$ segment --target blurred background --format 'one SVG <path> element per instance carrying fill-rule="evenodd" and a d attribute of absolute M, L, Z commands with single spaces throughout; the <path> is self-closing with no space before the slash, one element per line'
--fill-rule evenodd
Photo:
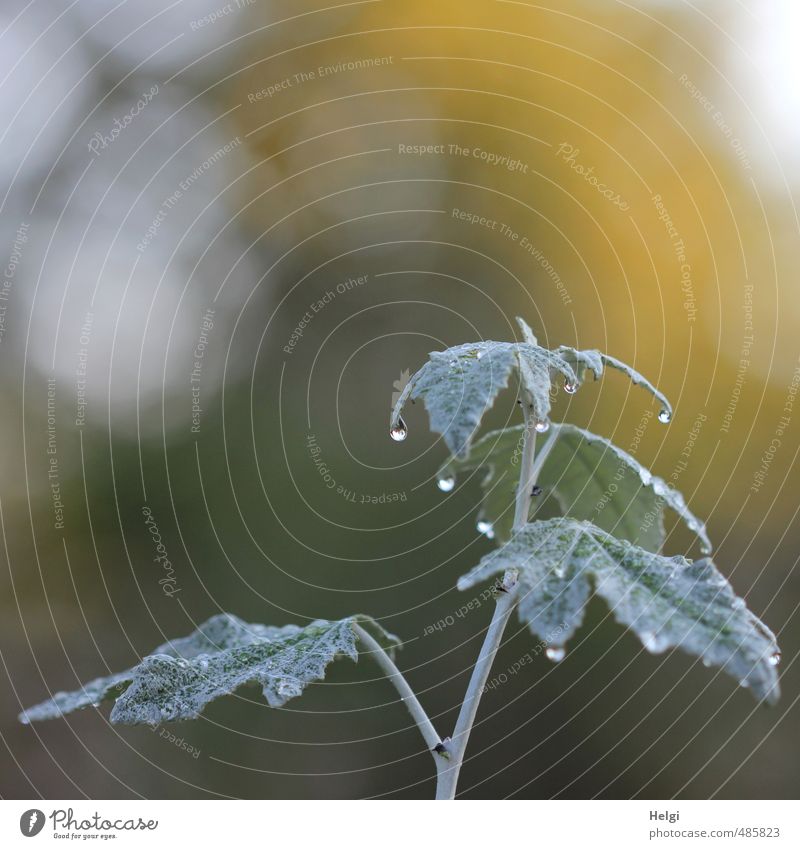
<path fill-rule="evenodd" d="M 398 661 L 443 735 L 450 732 L 491 611 L 483 604 L 463 616 L 455 580 L 492 548 L 474 529 L 480 490 L 475 478 L 443 496 L 434 481 L 445 454 L 420 405 L 408 411 L 409 438 L 399 445 L 387 437 L 391 397 L 431 351 L 472 339 L 513 339 L 522 314 L 546 344 L 598 347 L 632 363 L 667 392 L 676 409 L 669 427 L 658 424 L 650 398 L 613 374 L 556 403 L 555 414 L 605 434 L 681 489 L 717 544 L 715 562 L 782 643 L 782 700 L 775 709 L 760 707 L 734 681 L 681 654 L 652 657 L 597 602 L 561 664 L 539 657 L 484 697 L 459 789 L 467 798 L 792 798 L 798 788 L 798 473 L 800 363 L 797 190 L 800 183 L 799 7 L 792 0 L 568 2 L 366 0 L 331 5 L 300 0 L 5 0 L 0 9 L 0 389 L 0 583 L 0 672 L 0 796 L 17 798 L 432 797 L 433 766 L 394 691 L 368 661 L 336 663 L 327 679 L 276 712 L 252 689 L 214 704 L 198 722 L 155 729 L 110 726 L 106 707 L 25 728 L 15 718 L 21 708 L 136 660 L 221 610 L 273 625 L 368 612 L 407 642 Z M 514 622 L 494 670 L 508 670 L 533 647 L 532 637 Z M 671 525 L 665 551 L 697 556 L 692 539 Z M 511 395 L 501 398 L 487 426 L 514 415 Z M 146 508 L 165 546 L 158 561 Z"/>

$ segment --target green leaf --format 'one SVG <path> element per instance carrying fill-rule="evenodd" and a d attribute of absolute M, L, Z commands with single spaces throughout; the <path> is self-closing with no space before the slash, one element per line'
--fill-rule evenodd
<path fill-rule="evenodd" d="M 442 465 L 437 474 L 440 488 L 449 492 L 457 478 L 470 472 L 484 470 L 481 482 L 483 498 L 479 521 L 487 522 L 491 527 L 494 536 L 503 543 L 510 538 L 514 515 L 516 490 L 518 485 L 523 444 L 524 426 L 520 425 L 488 433 L 474 443 L 468 457 L 451 458 Z"/>
<path fill-rule="evenodd" d="M 508 386 L 508 379 L 516 364 L 515 346 L 510 343 L 483 342 L 457 346 L 442 352 L 431 352 L 429 361 L 413 376 L 398 399 L 392 414 L 390 426 L 394 431 L 402 421 L 400 413 L 407 399 L 422 398 L 429 414 L 431 430 L 442 434 L 451 453 L 455 455 L 467 454 L 472 437 L 483 416 L 501 390 Z"/>
<path fill-rule="evenodd" d="M 208 703 L 245 685 L 259 684 L 270 707 L 280 707 L 292 698 L 300 695 L 308 684 L 323 679 L 327 665 L 341 655 L 357 661 L 355 624 L 363 626 L 390 652 L 400 642 L 368 617 L 356 616 L 333 622 L 320 620 L 304 627 L 292 625 L 277 627 L 246 623 L 231 614 L 220 614 L 208 620 L 189 636 L 165 643 L 131 669 L 92 681 L 77 691 L 57 694 L 52 698 L 23 712 L 19 718 L 23 722 L 54 718 L 117 696 L 110 720 L 115 723 L 156 725 L 162 722 L 197 718 Z"/>
<path fill-rule="evenodd" d="M 671 408 L 665 396 L 635 370 L 614 358 L 596 351 L 581 351 L 563 346 L 553 351 L 539 346 L 532 331 L 522 319 L 518 319 L 525 342 L 484 342 L 468 343 L 430 354 L 428 362 L 412 376 L 397 400 L 390 417 L 390 432 L 396 440 L 404 439 L 407 432 L 401 413 L 407 400 L 422 398 L 429 415 L 431 430 L 442 434 L 452 456 L 468 457 L 472 441 L 486 411 L 490 409 L 500 391 L 507 386 L 512 372 L 518 375 L 521 400 L 532 408 L 534 419 L 546 427 L 550 415 L 552 390 L 556 374 L 563 378 L 565 390 L 573 394 L 581 384 L 584 372 L 588 368 L 600 377 L 605 364 L 624 371 L 634 383 L 646 387 L 662 404 L 661 421 L 669 421 Z"/>
<path fill-rule="evenodd" d="M 672 407 L 666 396 L 646 378 L 639 372 L 620 360 L 610 355 L 594 350 L 581 351 L 567 346 L 560 346 L 556 352 L 574 367 L 581 383 L 587 369 L 593 372 L 595 379 L 599 379 L 603 375 L 604 365 L 613 368 L 626 374 L 633 384 L 642 387 L 652 394 L 661 404 L 659 419 L 662 423 L 667 423 L 671 420 L 673 413 Z"/>
<path fill-rule="evenodd" d="M 682 495 L 639 463 L 636 459 L 606 439 L 576 426 L 564 423 L 553 425 L 545 442 L 538 447 L 536 481 L 542 492 L 533 502 L 533 512 L 551 494 L 563 515 L 590 521 L 603 529 L 652 551 L 659 551 L 665 540 L 663 520 L 665 506 L 673 509 L 692 532 L 699 537 L 705 554 L 712 548 L 704 524 L 690 511 Z M 484 493 L 481 518 L 492 526 L 499 541 L 507 541 L 511 536 L 516 488 L 518 481 L 524 426 L 520 425 L 487 434 L 474 444 L 469 457 L 450 459 L 439 470 L 438 479 L 448 481 L 467 472 L 486 468 L 482 483 Z"/>
<path fill-rule="evenodd" d="M 776 664 L 781 656 L 773 633 L 749 611 L 709 558 L 691 562 L 682 557 L 665 557 L 621 540 L 591 524 L 564 517 L 526 524 L 503 546 L 482 559 L 476 568 L 458 581 L 461 591 L 512 568 L 518 571 L 520 599 L 518 606 L 519 619 L 538 637 L 561 648 L 583 621 L 585 606 L 592 590 L 607 602 L 616 620 L 630 628 L 652 654 L 674 647 L 701 658 L 706 665 L 718 666 L 752 691 L 756 697 L 774 703 L 780 697 Z"/>

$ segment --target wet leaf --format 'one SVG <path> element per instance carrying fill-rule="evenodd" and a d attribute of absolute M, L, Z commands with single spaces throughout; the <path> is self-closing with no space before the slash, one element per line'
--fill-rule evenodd
<path fill-rule="evenodd" d="M 503 546 L 482 559 L 476 568 L 460 579 L 458 586 L 462 591 L 509 569 L 517 569 L 519 584 L 518 617 L 537 637 L 549 641 L 556 632 L 561 647 L 582 623 L 586 603 L 592 591 L 606 601 L 616 620 L 631 629 L 649 652 L 658 653 L 674 647 L 702 658 L 705 664 L 719 667 L 753 692 L 756 697 L 774 703 L 780 697 L 776 664 L 780 656 L 774 634 L 751 612 L 709 558 L 691 562 L 682 557 L 665 557 L 622 540 L 591 524 L 565 517 L 526 524 Z"/>
<path fill-rule="evenodd" d="M 431 430 L 442 434 L 451 453 L 455 455 L 465 454 L 485 412 L 490 408 L 499 392 L 508 385 L 509 376 L 516 365 L 515 346 L 510 343 L 482 342 L 462 345 L 439 352 L 431 352 L 429 361 L 413 376 L 398 400 L 393 410 L 390 427 L 395 428 L 401 420 L 400 413 L 407 399 L 422 398 L 429 415 Z"/>
<path fill-rule="evenodd" d="M 566 346 L 560 346 L 557 350 L 558 354 L 575 368 L 579 382 L 583 381 L 586 370 L 592 371 L 596 380 L 603 376 L 604 366 L 613 368 L 626 374 L 633 384 L 640 386 L 653 395 L 661 404 L 659 419 L 665 423 L 670 421 L 673 413 L 672 407 L 666 396 L 653 384 L 639 372 L 622 361 L 610 355 L 594 350 L 586 350 L 582 351 Z"/>
<path fill-rule="evenodd" d="M 208 620 L 189 636 L 165 643 L 129 670 L 92 681 L 77 691 L 57 694 L 52 698 L 19 714 L 22 722 L 55 718 L 117 696 L 110 720 L 115 723 L 156 725 L 162 722 L 197 718 L 211 700 L 234 692 L 244 685 L 259 684 L 270 707 L 281 707 L 290 699 L 300 695 L 308 684 L 323 679 L 327 665 L 341 655 L 357 661 L 355 624 L 363 626 L 387 649 L 393 649 L 399 642 L 368 617 L 357 616 L 333 622 L 320 620 L 304 627 L 292 625 L 277 627 L 246 623 L 233 615 L 221 614 Z"/>
<path fill-rule="evenodd" d="M 571 424 L 553 424 L 547 437 L 538 443 L 536 482 L 542 492 L 533 500 L 532 515 L 549 495 L 554 498 L 562 515 L 591 521 L 599 527 L 652 551 L 659 551 L 665 540 L 663 517 L 666 506 L 673 509 L 701 542 L 705 554 L 712 548 L 704 525 L 689 509 L 682 495 L 639 463 L 636 459 L 603 437 Z M 520 425 L 487 434 L 475 443 L 468 458 L 451 458 L 439 469 L 438 478 L 454 478 L 479 469 L 485 469 L 482 481 L 484 495 L 480 517 L 492 524 L 497 538 L 504 542 L 510 538 L 525 426 Z"/>
<path fill-rule="evenodd" d="M 621 370 L 636 384 L 644 387 L 660 401 L 667 421 L 671 415 L 671 408 L 665 396 L 639 373 L 619 360 L 597 351 L 581 351 L 565 346 L 552 350 L 539 346 L 532 331 L 522 319 L 518 319 L 525 342 L 500 342 L 488 341 L 464 344 L 429 354 L 428 362 L 412 376 L 397 399 L 390 418 L 390 433 L 398 442 L 405 438 L 406 430 L 400 413 L 408 399 L 422 398 L 429 416 L 431 430 L 442 434 L 452 456 L 467 457 L 475 435 L 485 413 L 490 409 L 501 390 L 508 386 L 512 372 L 518 376 L 520 401 L 531 406 L 535 421 L 548 423 L 551 407 L 551 394 L 556 378 L 560 379 L 569 393 L 575 392 L 581 384 L 587 367 L 600 377 L 605 365 Z"/>

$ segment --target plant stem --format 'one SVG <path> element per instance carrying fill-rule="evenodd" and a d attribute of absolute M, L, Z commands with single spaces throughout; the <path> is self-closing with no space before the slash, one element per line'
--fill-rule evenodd
<path fill-rule="evenodd" d="M 478 706 L 507 623 L 516 603 L 517 589 L 516 576 L 508 571 L 503 579 L 502 585 L 505 590 L 498 593 L 494 612 L 483 643 L 479 657 L 473 670 L 457 721 L 452 740 L 446 745 L 451 761 L 438 775 L 436 799 L 453 799 L 468 740 L 477 712 Z M 531 502 L 531 495 L 535 480 L 534 470 L 536 433 L 534 419 L 529 405 L 523 405 L 525 420 L 523 450 L 515 507 L 514 532 L 527 523 Z"/>
<path fill-rule="evenodd" d="M 442 745 L 442 741 L 425 711 L 411 688 L 391 658 L 379 643 L 365 630 L 354 622 L 353 630 L 361 642 L 368 650 L 370 655 L 394 686 L 419 729 L 435 761 L 438 775 L 447 766 L 448 762 L 446 757 L 434 750 Z"/>
<path fill-rule="evenodd" d="M 458 779 L 466 748 L 481 696 L 487 680 L 506 625 L 515 603 L 516 586 L 506 592 L 500 594 L 478 660 L 475 665 L 458 718 L 452 740 L 446 746 L 451 759 L 439 774 L 437 785 L 436 800 L 454 799 Z"/>
<path fill-rule="evenodd" d="M 529 406 L 523 406 L 524 416 L 523 447 L 520 469 L 520 478 L 517 489 L 513 530 L 516 531 L 527 523 L 530 510 L 532 495 L 532 489 L 535 483 L 534 471 L 536 439 L 535 421 Z"/>

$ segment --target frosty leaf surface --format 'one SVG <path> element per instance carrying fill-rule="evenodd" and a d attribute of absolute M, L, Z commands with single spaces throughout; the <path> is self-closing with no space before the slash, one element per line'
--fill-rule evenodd
<path fill-rule="evenodd" d="M 333 622 L 320 620 L 304 627 L 293 625 L 278 627 L 246 623 L 231 614 L 221 614 L 208 620 L 190 635 L 163 644 L 129 670 L 92 681 L 72 693 L 58 693 L 52 698 L 20 714 L 22 722 L 54 718 L 117 696 L 111 715 L 112 723 L 157 725 L 162 722 L 197 718 L 208 703 L 245 685 L 258 684 L 271 707 L 281 707 L 290 699 L 300 695 L 311 682 L 323 679 L 327 665 L 340 656 L 357 660 L 358 652 L 354 628 L 357 624 L 369 631 L 385 649 L 391 650 L 400 643 L 368 617 L 356 616 Z"/>
<path fill-rule="evenodd" d="M 487 433 L 474 443 L 468 457 L 450 459 L 442 465 L 437 474 L 439 480 L 453 480 L 464 477 L 471 472 L 476 471 L 484 493 L 479 518 L 491 524 L 498 540 L 503 543 L 510 537 L 514 515 L 516 489 L 519 481 L 524 431 L 525 426 L 521 425 Z"/>
<path fill-rule="evenodd" d="M 559 647 L 569 639 L 582 622 L 586 604 L 592 592 L 605 600 L 616 620 L 633 631 L 648 651 L 658 653 L 674 647 L 701 658 L 706 665 L 718 666 L 761 699 L 774 703 L 780 697 L 776 664 L 780 656 L 775 636 L 745 605 L 709 558 L 692 562 L 682 557 L 665 557 L 619 539 L 588 522 L 559 518 L 529 523 L 515 533 L 510 541 L 482 559 L 478 565 L 458 582 L 462 591 L 509 569 L 517 569 L 519 584 L 518 616 L 539 639 L 550 641 L 557 632 Z"/>
<path fill-rule="evenodd" d="M 485 341 L 460 345 L 429 354 L 429 361 L 410 378 L 394 405 L 390 420 L 390 431 L 398 441 L 404 440 L 406 431 L 400 415 L 407 400 L 423 399 L 432 431 L 442 434 L 452 456 L 466 457 L 485 413 L 490 409 L 501 390 L 508 386 L 512 372 L 517 376 L 521 402 L 530 406 L 534 419 L 543 424 L 548 421 L 551 408 L 551 395 L 556 377 L 562 381 L 566 391 L 571 394 L 581 385 L 585 371 L 589 369 L 599 378 L 606 366 L 621 370 L 636 384 L 644 387 L 662 403 L 661 421 L 668 421 L 672 412 L 666 397 L 637 371 L 611 356 L 594 350 L 582 351 L 565 346 L 552 350 L 539 346 L 531 329 L 522 319 L 518 319 L 524 342 L 506 342 Z"/>
<path fill-rule="evenodd" d="M 408 399 L 422 398 L 429 416 L 431 430 L 442 434 L 452 455 L 467 454 L 473 436 L 484 414 L 492 405 L 499 392 L 508 385 L 509 376 L 516 365 L 516 356 L 513 343 L 481 342 L 453 347 L 443 352 L 431 352 L 429 361 L 413 376 L 398 400 L 392 413 L 391 424 L 392 429 L 399 423 L 402 407 Z"/>
<path fill-rule="evenodd" d="M 669 422 L 673 413 L 672 407 L 666 396 L 652 383 L 637 370 L 620 360 L 608 354 L 595 350 L 579 350 L 566 346 L 560 346 L 557 351 L 561 357 L 574 366 L 581 382 L 587 369 L 593 373 L 596 380 L 603 375 L 605 365 L 625 373 L 633 384 L 642 387 L 656 398 L 661 403 L 661 410 L 658 416 L 662 422 Z"/>
<path fill-rule="evenodd" d="M 705 553 L 711 546 L 704 525 L 689 509 L 682 495 L 639 463 L 636 459 L 604 438 L 579 427 L 564 423 L 552 425 L 548 436 L 538 446 L 536 482 L 542 492 L 533 501 L 533 512 L 549 496 L 553 496 L 562 515 L 591 521 L 601 528 L 652 551 L 659 551 L 665 539 L 663 517 L 665 506 L 673 509 L 700 540 Z M 439 479 L 457 478 L 471 471 L 484 470 L 481 482 L 484 493 L 480 517 L 493 525 L 496 537 L 502 542 L 509 539 L 513 522 L 514 500 L 519 477 L 519 464 L 523 445 L 524 425 L 488 433 L 474 444 L 468 458 L 454 458 L 447 461 L 438 472 Z"/>

